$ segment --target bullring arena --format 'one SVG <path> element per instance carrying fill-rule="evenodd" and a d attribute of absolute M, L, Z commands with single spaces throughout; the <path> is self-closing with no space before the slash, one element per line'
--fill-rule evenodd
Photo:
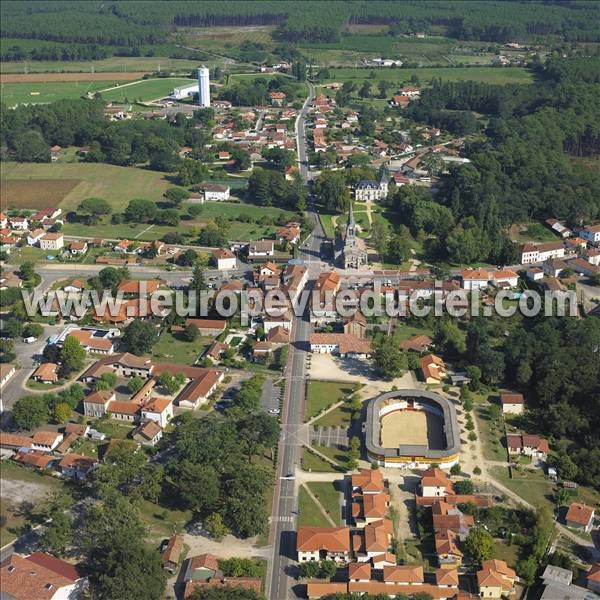
<path fill-rule="evenodd" d="M 367 452 L 370 459 L 386 467 L 405 468 L 427 468 L 433 464 L 437 464 L 443 468 L 449 468 L 458 462 L 460 446 L 459 431 L 455 408 L 452 402 L 437 394 L 421 390 L 400 390 L 382 394 L 367 403 L 367 420 L 363 427 Z"/>

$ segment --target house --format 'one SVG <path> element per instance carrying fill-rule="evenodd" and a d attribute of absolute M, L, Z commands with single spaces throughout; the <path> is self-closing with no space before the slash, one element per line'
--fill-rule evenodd
<path fill-rule="evenodd" d="M 390 104 L 392 106 L 397 106 L 401 108 L 405 108 L 410 104 L 411 99 L 408 95 L 398 94 L 391 97 Z"/>
<path fill-rule="evenodd" d="M 289 223 L 284 226 L 277 229 L 276 234 L 276 238 L 280 243 L 285 242 L 292 244 L 297 244 L 300 238 L 300 234 L 301 230 L 299 224 L 295 223 Z"/>
<path fill-rule="evenodd" d="M 546 460 L 549 450 L 549 446 L 547 440 L 537 435 L 519 434 L 508 434 L 506 438 L 508 453 L 511 454 L 519 454 L 529 456 L 542 460 Z"/>
<path fill-rule="evenodd" d="M 407 585 L 420 584 L 424 583 L 424 573 L 422 565 L 395 565 L 393 566 L 385 566 L 383 569 L 383 579 L 386 584 L 402 584 Z"/>
<path fill-rule="evenodd" d="M 90 417 L 101 417 L 107 413 L 108 405 L 116 399 L 114 391 L 100 390 L 90 394 L 83 399 L 84 415 Z"/>
<path fill-rule="evenodd" d="M 25 231 L 29 230 L 29 223 L 28 218 L 15 216 L 16 217 L 8 217 L 8 223 L 9 227 L 14 230 Z"/>
<path fill-rule="evenodd" d="M 140 424 L 132 433 L 132 438 L 136 441 L 143 445 L 155 446 L 162 438 L 163 430 L 161 426 L 155 420 L 149 420 Z"/>
<path fill-rule="evenodd" d="M 424 471 L 420 483 L 420 489 L 422 497 L 433 498 L 437 497 L 444 498 L 448 495 L 454 493 L 453 487 L 452 483 L 444 471 L 438 468 L 431 468 Z"/>
<path fill-rule="evenodd" d="M 135 254 L 138 248 L 135 242 L 133 242 L 127 239 L 122 239 L 113 247 L 113 251 L 119 253 L 131 253 Z"/>
<path fill-rule="evenodd" d="M 183 535 L 179 534 L 173 534 L 170 538 L 163 551 L 161 556 L 163 568 L 172 574 L 175 574 L 181 555 L 183 548 Z"/>
<path fill-rule="evenodd" d="M 32 438 L 22 436 L 0 431 L 0 447 L 12 449 L 28 448 L 32 448 L 33 444 Z"/>
<path fill-rule="evenodd" d="M 162 282 L 158 279 L 146 280 L 138 280 L 124 279 L 119 285 L 116 292 L 120 292 L 125 296 L 146 296 L 155 293 L 159 288 Z"/>
<path fill-rule="evenodd" d="M 254 242 L 250 242 L 248 245 L 248 258 L 270 257 L 274 255 L 274 242 L 271 240 L 261 240 Z"/>
<path fill-rule="evenodd" d="M 203 193 L 204 201 L 226 201 L 230 199 L 230 187 L 225 185 L 209 182 L 205 182 L 193 187 L 194 191 L 199 191 Z"/>
<path fill-rule="evenodd" d="M 77 255 L 86 253 L 88 249 L 88 243 L 85 241 L 74 241 L 69 244 L 68 248 L 71 255 Z"/>
<path fill-rule="evenodd" d="M 58 466 L 60 471 L 64 476 L 81 480 L 84 480 L 99 463 L 96 459 L 84 455 L 76 454 L 66 454 L 60 461 Z"/>
<path fill-rule="evenodd" d="M 502 597 L 507 597 L 514 592 L 514 584 L 516 577 L 515 572 L 507 566 L 506 562 L 498 559 L 492 559 L 483 562 L 482 569 L 477 572 L 477 580 L 480 598 L 496 600 Z"/>
<path fill-rule="evenodd" d="M 65 426 L 65 433 L 69 434 L 73 433 L 79 437 L 84 437 L 88 436 L 91 430 L 89 426 L 77 423 L 68 422 Z"/>
<path fill-rule="evenodd" d="M 14 364 L 10 363 L 0 363 L 0 389 L 2 389 L 14 375 L 16 372 L 16 368 Z M 0 405 L 1 408 L 1 402 Z"/>
<path fill-rule="evenodd" d="M 355 200 L 363 202 L 381 200 L 388 196 L 388 182 L 385 170 L 382 169 L 379 180 L 360 180 L 354 187 Z"/>
<path fill-rule="evenodd" d="M 218 362 L 223 354 L 229 349 L 229 345 L 225 343 L 215 340 L 207 349 L 204 354 L 204 357 L 208 357 L 214 362 Z"/>
<path fill-rule="evenodd" d="M 9 600 L 74 600 L 81 597 L 82 593 L 87 586 L 87 579 L 81 576 L 76 566 L 70 563 L 43 552 L 35 552 L 28 556 L 23 556 L 13 553 L 0 563 L 0 596 Z"/>
<path fill-rule="evenodd" d="M 554 232 L 564 239 L 570 237 L 573 232 L 562 223 L 555 219 L 547 219 L 545 222 L 548 227 Z"/>
<path fill-rule="evenodd" d="M 371 355 L 373 350 L 371 340 L 358 337 L 359 336 L 342 333 L 312 333 L 309 340 L 311 352 L 319 353 L 338 354 L 342 357 L 346 357 L 365 358 Z"/>
<path fill-rule="evenodd" d="M 37 431 L 32 437 L 32 449 L 44 452 L 52 452 L 63 440 L 64 436 L 62 433 L 47 431 Z"/>
<path fill-rule="evenodd" d="M 565 270 L 569 268 L 568 263 L 560 259 L 547 259 L 542 266 L 543 273 L 547 276 L 552 277 L 557 277 Z"/>
<path fill-rule="evenodd" d="M 198 328 L 200 335 L 208 337 L 217 336 L 224 332 L 227 327 L 227 321 L 223 320 L 188 318 L 185 322 L 185 326 L 193 325 Z"/>
<path fill-rule="evenodd" d="M 565 239 L 565 244 L 566 250 L 570 253 L 575 253 L 581 250 L 585 250 L 587 247 L 587 241 L 580 237 L 573 237 Z"/>
<path fill-rule="evenodd" d="M 11 236 L 4 235 L 0 235 L 0 248 L 8 254 L 10 254 L 11 250 L 17 246 L 18 238 Z"/>
<path fill-rule="evenodd" d="M 531 280 L 534 281 L 538 281 L 544 278 L 544 270 L 538 267 L 531 267 L 527 269 L 526 273 L 526 277 Z"/>
<path fill-rule="evenodd" d="M 587 588 L 592 591 L 596 593 L 600 594 L 600 563 L 596 563 L 591 565 L 591 566 L 587 573 Z"/>
<path fill-rule="evenodd" d="M 215 264 L 218 270 L 235 269 L 236 267 L 236 258 L 234 254 L 230 250 L 226 249 L 216 249 L 212 251 L 212 257 Z"/>
<path fill-rule="evenodd" d="M 544 585 L 544 589 L 539 600 L 594 600 L 600 597 L 595 594 L 592 594 L 588 583 L 588 589 L 572 584 L 573 574 L 570 570 L 558 567 L 549 564 L 545 569 L 541 577 Z"/>
<path fill-rule="evenodd" d="M 57 458 L 44 452 L 37 450 L 22 449 L 18 450 L 16 454 L 12 457 L 15 461 L 42 471 L 50 467 L 52 463 L 56 462 Z"/>
<path fill-rule="evenodd" d="M 214 393 L 219 383 L 223 380 L 224 372 L 212 369 L 203 369 L 203 374 L 193 379 L 184 389 L 177 398 L 178 406 L 182 408 L 192 409 L 196 409 L 201 405 L 207 402 L 209 397 Z"/>
<path fill-rule="evenodd" d="M 351 476 L 352 492 L 365 495 L 372 494 L 379 494 L 385 492 L 385 486 L 381 470 L 377 469 L 360 469 L 358 473 Z"/>
<path fill-rule="evenodd" d="M 79 280 L 73 280 L 68 284 L 63 287 L 63 291 L 68 294 L 71 293 L 81 293 L 85 289 L 85 285 Z"/>
<path fill-rule="evenodd" d="M 589 243 L 596 245 L 600 243 L 600 224 L 595 224 L 593 225 L 587 226 L 579 231 L 579 236 L 585 240 Z"/>
<path fill-rule="evenodd" d="M 71 337 L 77 339 L 86 352 L 94 354 L 110 355 L 114 353 L 115 348 L 113 340 L 107 336 L 98 335 L 98 331 L 87 329 L 79 329 L 71 332 L 67 337 Z"/>
<path fill-rule="evenodd" d="M 350 563 L 348 566 L 348 577 L 350 582 L 367 582 L 371 580 L 371 564 L 363 562 L 361 563 Z"/>
<path fill-rule="evenodd" d="M 352 517 L 357 527 L 362 527 L 368 524 L 385 518 L 390 504 L 390 496 L 386 493 L 381 493 L 377 494 L 361 494 L 354 497 L 351 507 Z"/>
<path fill-rule="evenodd" d="M 324 528 L 303 526 L 298 528 L 296 543 L 296 547 L 299 562 L 325 559 L 346 561 L 350 554 L 350 529 L 347 527 Z"/>
<path fill-rule="evenodd" d="M 490 274 L 487 270 L 481 269 L 463 269 L 461 273 L 462 288 L 468 290 L 477 290 L 486 288 L 490 279 L 491 279 Z"/>
<path fill-rule="evenodd" d="M 511 287 L 517 287 L 519 277 L 518 274 L 511 270 L 507 269 L 499 269 L 491 272 L 490 275 L 490 281 L 494 286 L 502 288 Z"/>
<path fill-rule="evenodd" d="M 33 246 L 39 245 L 41 239 L 47 232 L 43 229 L 37 229 L 27 234 L 27 241 L 28 245 Z"/>
<path fill-rule="evenodd" d="M 446 377 L 447 373 L 446 367 L 444 362 L 440 357 L 430 354 L 420 358 L 420 368 L 426 384 L 436 384 L 441 382 Z"/>
<path fill-rule="evenodd" d="M 410 339 L 405 340 L 400 343 L 400 349 L 407 351 L 411 351 L 416 352 L 420 354 L 430 349 L 431 345 L 433 344 L 433 340 L 429 336 L 425 335 L 413 335 Z"/>
<path fill-rule="evenodd" d="M 565 256 L 565 247 L 563 241 L 558 241 L 556 242 L 550 242 L 542 244 L 526 244 L 521 247 L 521 253 L 520 260 L 521 264 L 528 264 L 542 262 L 550 258 L 561 258 Z"/>
<path fill-rule="evenodd" d="M 266 338 L 267 342 L 277 345 L 285 344 L 289 343 L 290 335 L 289 330 L 281 326 L 276 326 L 268 331 Z"/>
<path fill-rule="evenodd" d="M 8 223 L 8 219 L 6 215 L 4 213 L 0 213 L 0 229 L 4 229 L 7 228 Z"/>
<path fill-rule="evenodd" d="M 271 104 L 275 106 L 282 106 L 287 96 L 286 94 L 282 92 L 274 91 L 275 92 L 270 92 L 269 96 L 271 101 Z"/>
<path fill-rule="evenodd" d="M 367 326 L 366 318 L 361 312 L 357 310 L 353 315 L 349 315 L 343 318 L 343 324 L 344 334 L 355 336 L 361 338 L 365 337 L 366 324 Z"/>
<path fill-rule="evenodd" d="M 525 404 L 523 395 L 519 393 L 510 393 L 506 392 L 500 394 L 500 401 L 502 408 L 503 414 L 522 414 L 524 410 L 524 406 Z"/>
<path fill-rule="evenodd" d="M 159 424 L 163 428 L 165 428 L 173 417 L 173 405 L 171 399 L 165 398 L 153 397 L 142 406 L 141 417 L 144 420 L 151 420 Z"/>
<path fill-rule="evenodd" d="M 56 363 L 42 363 L 34 372 L 31 377 L 35 380 L 42 383 L 48 384 L 52 384 L 58 382 L 58 376 L 57 372 L 58 366 Z"/>
<path fill-rule="evenodd" d="M 458 545 L 458 534 L 451 530 L 446 530 L 435 533 L 434 540 L 438 564 L 441 569 L 454 569 L 460 567 L 462 563 L 463 554 Z"/>
<path fill-rule="evenodd" d="M 61 249 L 64 245 L 64 237 L 62 233 L 46 233 L 46 235 L 40 239 L 40 248 L 43 250 L 50 250 L 52 251 Z"/>
<path fill-rule="evenodd" d="M 592 529 L 595 516 L 594 508 L 581 503 L 573 502 L 570 505 L 565 518 L 566 524 L 568 527 L 589 533 Z"/>
<path fill-rule="evenodd" d="M 141 411 L 141 407 L 136 402 L 115 400 L 110 402 L 107 408 L 107 413 L 111 418 L 122 421 L 132 422 L 136 422 L 140 419 Z"/>
<path fill-rule="evenodd" d="M 391 543 L 393 532 L 393 525 L 391 520 L 387 519 L 380 520 L 366 524 L 365 527 L 353 534 L 352 539 L 353 549 L 358 562 L 367 562 L 380 555 L 388 553 Z"/>

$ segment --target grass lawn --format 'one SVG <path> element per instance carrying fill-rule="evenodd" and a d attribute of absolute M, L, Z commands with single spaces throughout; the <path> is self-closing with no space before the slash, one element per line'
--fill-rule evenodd
<path fill-rule="evenodd" d="M 333 448 L 325 446 L 313 446 L 315 450 L 319 452 L 330 459 L 336 462 L 341 468 L 345 468 L 347 463 L 349 462 L 349 449 L 343 449 Z"/>
<path fill-rule="evenodd" d="M 48 491 L 61 487 L 64 483 L 61 479 L 35 471 L 25 466 L 16 463 L 10 460 L 4 460 L 1 464 L 1 475 L 3 479 L 20 481 L 37 485 L 41 487 L 46 487 Z"/>
<path fill-rule="evenodd" d="M 507 452 L 502 443 L 504 435 L 504 430 L 503 423 L 501 418 L 495 421 L 491 420 L 489 414 L 489 408 L 492 404 L 486 395 L 475 394 L 474 397 L 474 413 L 478 425 L 480 438 L 483 444 L 483 452 L 485 460 L 502 461 L 506 461 L 507 457 Z"/>
<path fill-rule="evenodd" d="M 524 469 L 520 472 L 513 468 L 513 479 L 509 479 L 508 469 L 501 467 L 493 467 L 491 470 L 493 477 L 520 496 L 526 501 L 535 506 L 545 505 L 553 510 L 554 505 L 551 499 L 553 492 L 553 486 L 552 482 L 548 481 L 541 470 L 533 470 Z"/>
<path fill-rule="evenodd" d="M 299 505 L 298 526 L 331 527 L 331 523 L 326 518 L 318 506 L 310 496 L 302 484 L 299 489 Z"/>
<path fill-rule="evenodd" d="M 29 180 L 30 191 L 38 196 L 38 202 L 62 208 L 64 213 L 75 209 L 82 200 L 88 197 L 102 197 L 112 206 L 114 212 L 122 212 L 132 198 L 146 198 L 152 200 L 160 200 L 167 188 L 173 186 L 165 178 L 164 173 L 132 167 L 123 167 L 105 164 L 81 163 L 46 164 L 30 163 L 2 163 L 0 170 L 1 183 L 11 179 Z M 61 199 L 45 196 L 45 188 L 47 180 L 79 180 L 78 184 Z M 102 237 L 108 236 L 114 226 L 104 225 Z M 19 204 L 18 208 L 27 208 L 27 206 Z"/>
<path fill-rule="evenodd" d="M 433 333 L 431 329 L 415 327 L 407 325 L 399 321 L 396 325 L 394 332 L 394 336 L 400 341 L 406 340 L 415 335 L 426 335 L 432 337 Z"/>
<path fill-rule="evenodd" d="M 162 98 L 169 95 L 174 88 L 193 85 L 197 80 L 186 78 L 162 78 L 160 79 L 149 79 L 131 83 L 120 85 L 114 89 L 101 92 L 102 99 L 106 101 L 115 102 L 137 101 L 146 102 Z M 105 89 L 114 86 L 104 86 L 98 89 Z"/>
<path fill-rule="evenodd" d="M 140 513 L 142 521 L 148 528 L 150 536 L 154 539 L 161 540 L 177 532 L 181 532 L 186 523 L 189 522 L 192 516 L 192 511 L 188 510 L 176 510 L 163 507 L 146 500 L 140 500 Z"/>
<path fill-rule="evenodd" d="M 375 72 L 375 81 L 384 80 L 400 85 L 409 82 L 413 76 L 418 77 L 421 85 L 430 83 L 432 78 L 438 78 L 450 82 L 471 80 L 495 84 L 519 83 L 528 84 L 532 82 L 532 76 L 529 70 L 517 67 L 513 68 L 479 67 L 452 67 L 376 69 L 364 68 L 343 68 L 330 70 L 330 78 L 326 82 L 343 82 L 347 80 L 357 80 L 361 82 L 367 80 L 370 72 Z"/>
<path fill-rule="evenodd" d="M 339 472 L 340 470 L 310 451 L 306 448 L 303 448 L 302 465 L 303 470 L 311 472 Z"/>
<path fill-rule="evenodd" d="M 328 412 L 313 423 L 314 426 L 337 426 L 348 427 L 350 424 L 352 412 L 346 405 L 342 405 Z"/>
<path fill-rule="evenodd" d="M 161 334 L 158 342 L 153 346 L 152 356 L 153 358 L 181 364 L 190 365 L 194 364 L 197 360 L 199 355 L 213 340 L 213 338 L 207 337 L 200 337 L 194 341 L 190 342 L 175 338 L 170 332 L 166 331 Z"/>
<path fill-rule="evenodd" d="M 108 444 L 105 442 L 97 442 L 90 439 L 79 438 L 75 441 L 71 450 L 75 453 L 97 458 L 102 454 L 102 452 Z"/>
<path fill-rule="evenodd" d="M 15 513 L 15 508 L 9 503 L 7 499 L 0 498 L 0 514 L 2 517 L 2 527 L 0 527 L 0 548 L 17 538 L 20 534 L 22 529 L 26 523 L 25 519 L 21 516 Z"/>
<path fill-rule="evenodd" d="M 310 381 L 307 385 L 305 416 L 305 422 L 319 414 L 324 409 L 350 395 L 357 389 L 357 385 L 343 383 L 319 381 Z"/>
<path fill-rule="evenodd" d="M 333 482 L 310 482 L 306 484 L 330 517 L 335 521 L 337 525 L 342 525 L 341 516 L 340 493 L 335 487 Z"/>
<path fill-rule="evenodd" d="M 136 427 L 126 423 L 121 423 L 112 419 L 98 419 L 90 425 L 95 429 L 105 434 L 107 438 L 116 439 L 128 439 L 130 432 Z"/>
<path fill-rule="evenodd" d="M 500 560 L 504 560 L 508 565 L 510 567 L 514 569 L 519 558 L 519 546 L 514 543 L 510 546 L 503 542 L 499 541 L 495 541 L 495 548 L 494 557 Z"/>
<path fill-rule="evenodd" d="M 335 228 L 332 219 L 333 215 L 327 214 L 318 214 L 326 237 L 333 238 L 335 234 Z"/>
<path fill-rule="evenodd" d="M 116 85 L 122 84 L 124 82 L 112 81 L 109 80 L 105 81 L 85 81 L 63 82 L 9 83 L 2 83 L 0 87 L 2 99 L 10 108 L 20 104 L 29 104 L 50 103 L 62 99 L 76 99 L 86 95 L 89 92 L 93 92 Z"/>
<path fill-rule="evenodd" d="M 559 239 L 557 235 L 546 226 L 545 226 L 540 223 L 531 223 L 519 236 L 523 241 L 546 242 L 553 242 Z"/>
<path fill-rule="evenodd" d="M 205 202 L 197 206 L 202 207 L 198 217 L 202 219 L 213 219 L 219 215 L 232 219 L 236 219 L 240 217 L 262 218 L 266 216 L 278 219 L 283 219 L 290 220 L 296 217 L 295 213 L 274 207 L 264 207 L 252 204 L 244 203 L 220 202 Z"/>

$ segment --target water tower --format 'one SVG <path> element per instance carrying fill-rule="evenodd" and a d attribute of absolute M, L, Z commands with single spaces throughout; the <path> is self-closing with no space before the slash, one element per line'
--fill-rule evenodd
<path fill-rule="evenodd" d="M 210 82 L 209 69 L 204 66 L 197 69 L 198 84 L 199 94 L 198 98 L 200 106 L 205 107 L 210 107 Z"/>

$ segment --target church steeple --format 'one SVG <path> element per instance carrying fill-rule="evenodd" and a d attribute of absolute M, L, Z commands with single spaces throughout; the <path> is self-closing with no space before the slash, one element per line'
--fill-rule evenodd
<path fill-rule="evenodd" d="M 350 206 L 347 224 L 346 233 L 346 240 L 354 238 L 355 234 L 356 227 L 353 212 L 352 200 Z"/>

